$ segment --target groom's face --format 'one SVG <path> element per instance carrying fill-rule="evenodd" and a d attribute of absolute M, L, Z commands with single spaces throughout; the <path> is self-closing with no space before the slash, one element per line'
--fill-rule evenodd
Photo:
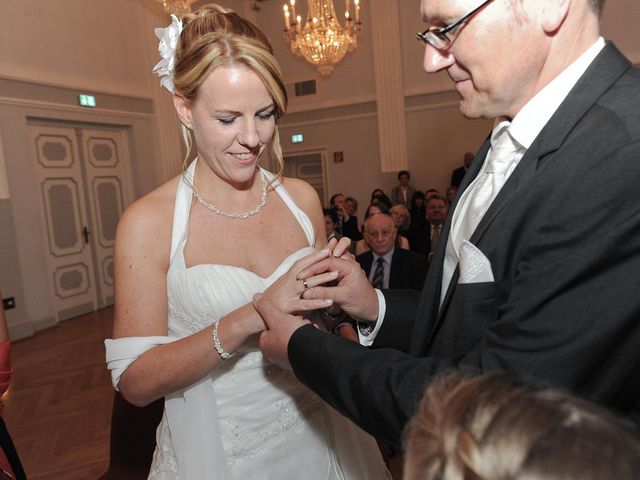
<path fill-rule="evenodd" d="M 445 70 L 453 82 L 460 99 L 460 109 L 465 116 L 472 118 L 483 117 L 514 116 L 539 87 L 540 74 L 548 54 L 550 40 L 546 38 L 537 18 L 536 0 L 493 0 L 481 8 L 448 34 L 451 43 L 444 48 L 437 48 L 430 44 L 425 44 L 424 67 L 428 74 Z M 482 0 L 422 0 L 422 15 L 428 29 L 445 28 L 480 5 Z"/>

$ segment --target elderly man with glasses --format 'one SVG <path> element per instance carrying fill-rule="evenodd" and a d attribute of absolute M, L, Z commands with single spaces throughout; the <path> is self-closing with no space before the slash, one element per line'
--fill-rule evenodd
<path fill-rule="evenodd" d="M 327 271 L 339 272 L 338 283 L 307 290 L 304 298 L 329 298 L 351 316 L 372 326 L 370 334 L 359 339 L 371 349 L 335 338 L 278 311 L 276 306 L 260 298 L 255 303 L 270 329 L 260 338 L 264 353 L 277 361 L 290 364 L 298 378 L 333 406 L 373 434 L 399 445 L 404 427 L 415 411 L 425 388 L 434 377 L 447 369 L 504 370 L 588 397 L 640 423 L 640 270 L 640 203 L 632 193 L 640 182 L 640 73 L 613 45 L 599 36 L 599 19 L 605 0 L 422 0 L 421 11 L 428 28 L 417 36 L 425 44 L 424 67 L 427 72 L 446 71 L 454 83 L 464 116 L 495 118 L 495 128 L 474 159 L 444 224 L 422 294 L 372 289 L 357 265 L 347 258 L 332 256 L 299 273 L 302 280 Z M 333 253 L 340 256 L 344 246 L 339 244 Z"/>

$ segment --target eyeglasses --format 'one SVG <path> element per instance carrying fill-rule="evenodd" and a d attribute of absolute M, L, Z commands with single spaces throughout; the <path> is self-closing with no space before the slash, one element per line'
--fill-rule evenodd
<path fill-rule="evenodd" d="M 493 0 L 485 0 L 483 3 L 445 27 L 439 28 L 433 28 L 431 27 L 421 33 L 417 33 L 417 38 L 425 44 L 429 44 L 438 49 L 446 49 L 450 44 L 452 40 L 450 34 L 472 16 Z"/>

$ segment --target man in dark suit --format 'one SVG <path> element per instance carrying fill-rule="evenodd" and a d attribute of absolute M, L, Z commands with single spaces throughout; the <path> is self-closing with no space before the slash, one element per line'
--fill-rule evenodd
<path fill-rule="evenodd" d="M 459 188 L 465 175 L 469 168 L 474 158 L 473 152 L 465 152 L 463 159 L 463 166 L 457 168 L 452 171 L 451 180 L 450 185 Z"/>
<path fill-rule="evenodd" d="M 588 397 L 640 423 L 640 300 L 640 204 L 632 194 L 640 180 L 640 73 L 614 46 L 599 37 L 599 19 L 603 0 L 518 1 L 422 0 L 422 12 L 429 29 L 420 35 L 425 43 L 424 68 L 429 72 L 447 70 L 461 99 L 460 108 L 466 117 L 497 117 L 496 128 L 475 157 L 447 219 L 421 295 L 392 291 L 373 291 L 356 264 L 345 258 L 327 258 L 296 273 L 303 280 L 325 271 L 339 271 L 338 285 L 306 289 L 304 299 L 330 298 L 352 316 L 375 324 L 373 350 L 326 334 L 281 311 L 265 294 L 255 302 L 269 329 L 260 336 L 263 353 L 278 362 L 290 363 L 298 379 L 369 432 L 399 445 L 403 428 L 414 413 L 425 387 L 434 376 L 449 369 L 506 370 Z"/>
<path fill-rule="evenodd" d="M 409 289 L 422 290 L 427 271 L 427 258 L 419 253 L 396 247 L 397 230 L 392 217 L 387 214 L 375 214 L 364 221 L 364 237 L 371 250 L 356 257 L 356 261 L 360 264 L 370 282 L 374 287 L 388 289 Z"/>
<path fill-rule="evenodd" d="M 429 234 L 427 238 L 428 258 L 428 263 L 431 263 L 441 236 L 443 226 L 447 212 L 447 202 L 442 196 L 432 196 L 426 202 L 426 211 L 429 228 Z"/>

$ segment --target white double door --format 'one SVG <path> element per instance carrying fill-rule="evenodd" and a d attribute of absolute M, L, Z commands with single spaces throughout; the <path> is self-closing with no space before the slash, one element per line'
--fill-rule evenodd
<path fill-rule="evenodd" d="M 34 171 L 40 202 L 40 220 L 44 234 L 43 242 L 46 259 L 48 280 L 52 306 L 59 321 L 113 304 L 114 269 L 113 252 L 117 222 L 124 209 L 132 200 L 132 187 L 129 164 L 128 145 L 125 130 L 112 128 L 87 128 L 75 125 L 55 125 L 34 123 L 29 125 Z"/>

